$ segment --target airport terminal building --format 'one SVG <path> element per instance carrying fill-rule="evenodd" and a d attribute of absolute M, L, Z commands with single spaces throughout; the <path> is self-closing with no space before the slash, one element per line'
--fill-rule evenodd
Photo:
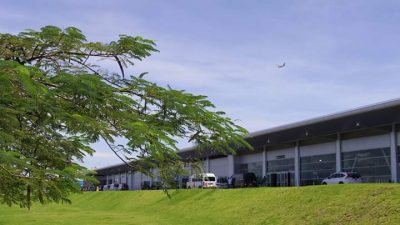
<path fill-rule="evenodd" d="M 225 155 L 215 154 L 211 151 L 200 155 L 191 148 L 181 150 L 179 154 L 184 158 L 198 158 L 204 160 L 204 170 L 220 177 L 226 177 L 247 172 L 253 172 L 260 178 L 265 179 L 268 186 L 293 186 L 316 185 L 331 174 L 335 172 L 358 172 L 362 177 L 364 182 L 378 183 L 385 182 L 400 182 L 400 152 L 399 148 L 400 138 L 400 99 L 389 101 L 299 122 L 251 133 L 246 139 L 254 148 L 254 151 L 238 150 L 237 155 Z M 139 172 L 131 170 L 127 165 L 120 164 L 113 166 L 97 169 L 97 177 L 103 185 L 113 183 L 127 183 L 130 189 L 140 189 L 145 185 L 158 181 L 158 178 L 151 178 Z"/>

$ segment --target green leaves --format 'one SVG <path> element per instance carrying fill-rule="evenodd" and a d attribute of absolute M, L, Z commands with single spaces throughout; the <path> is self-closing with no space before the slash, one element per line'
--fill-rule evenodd
<path fill-rule="evenodd" d="M 141 60 L 158 51 L 154 41 L 138 36 L 120 35 L 119 39 L 109 43 L 89 42 L 79 29 L 72 27 L 64 29 L 53 26 L 46 26 L 39 31 L 27 30 L 17 35 L 0 34 L 0 116 L 0 195 L 0 201 L 9 204 L 19 204 L 23 207 L 30 207 L 32 201 L 37 201 L 43 204 L 50 201 L 61 202 L 68 202 L 68 194 L 79 191 L 77 179 L 83 179 L 95 183 L 91 176 L 92 172 L 75 163 L 95 151 L 89 145 L 101 139 L 107 141 L 111 150 L 123 160 L 127 161 L 134 160 L 130 164 L 133 168 L 150 175 L 151 168 L 157 168 L 164 183 L 173 184 L 176 176 L 183 173 L 184 163 L 177 153 L 177 138 L 184 138 L 198 145 L 199 150 L 211 149 L 222 154 L 233 153 L 237 147 L 250 147 L 242 138 L 248 131 L 236 125 L 222 112 L 214 111 L 215 106 L 205 96 L 195 95 L 169 87 L 165 88 L 144 79 L 145 72 L 129 78 L 125 77 L 125 68 L 134 65 L 134 60 Z M 107 72 L 94 63 L 100 59 L 114 62 L 119 74 Z M 114 140 L 124 138 L 127 144 L 121 145 Z"/>

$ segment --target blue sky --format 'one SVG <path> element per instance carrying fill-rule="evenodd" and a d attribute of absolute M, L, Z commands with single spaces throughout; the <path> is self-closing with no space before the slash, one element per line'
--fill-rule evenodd
<path fill-rule="evenodd" d="M 205 94 L 222 110 L 251 132 L 339 111 L 399 97 L 400 72 L 400 1 L 208 1 L 125 1 L 121 0 L 105 1 L 42 1 L 0 0 L 0 33 L 16 33 L 27 28 L 37 29 L 46 25 L 56 25 L 62 27 L 74 26 L 83 30 L 89 40 L 106 42 L 116 39 L 119 34 L 137 35 L 156 40 L 160 52 L 139 63 L 128 72 L 134 74 L 149 71 L 148 78 L 162 85 L 169 84 L 174 88 L 181 89 L 198 94 Z M 102 143 L 94 145 L 98 152 L 93 157 L 87 158 L 85 163 L 89 168 L 106 166 L 119 162 Z M 279 69 L 275 66 L 286 61 L 286 67 Z"/>

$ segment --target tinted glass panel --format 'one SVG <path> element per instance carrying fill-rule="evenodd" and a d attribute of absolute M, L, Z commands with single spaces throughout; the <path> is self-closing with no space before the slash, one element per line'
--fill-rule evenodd
<path fill-rule="evenodd" d="M 398 147 L 397 150 L 397 161 L 398 175 L 398 180 L 400 183 L 400 147 Z"/>
<path fill-rule="evenodd" d="M 228 182 L 227 177 L 218 177 L 217 182 L 220 183 L 227 183 Z"/>
<path fill-rule="evenodd" d="M 321 184 L 322 180 L 333 174 L 336 170 L 336 154 L 325 154 L 327 155 L 308 156 L 300 158 L 301 181 L 301 185 L 310 185 Z M 332 177 L 336 177 L 340 174 L 336 174 Z"/>
<path fill-rule="evenodd" d="M 381 148 L 377 149 L 362 150 L 351 152 L 342 152 L 342 159 L 343 171 L 348 172 L 356 172 L 360 174 L 362 178 L 363 182 L 375 182 L 373 183 L 382 182 L 388 182 L 391 180 L 390 161 L 390 148 Z"/>
<path fill-rule="evenodd" d="M 291 159 L 285 159 L 268 161 L 267 164 L 267 171 L 268 173 L 273 172 L 279 172 L 290 171 L 294 171 L 294 160 L 293 158 Z"/>
<path fill-rule="evenodd" d="M 361 176 L 357 173 L 349 173 L 348 176 L 352 178 L 360 178 Z"/>
<path fill-rule="evenodd" d="M 248 164 L 235 164 L 235 169 L 234 167 L 235 173 L 236 174 L 240 174 L 248 172 Z"/>
<path fill-rule="evenodd" d="M 204 177 L 205 181 L 215 181 L 215 177 Z"/>
<path fill-rule="evenodd" d="M 262 163 L 261 161 L 259 162 L 248 163 L 242 164 L 236 164 L 235 167 L 235 174 L 241 174 L 250 172 L 255 174 L 258 178 L 261 178 L 262 176 Z"/>

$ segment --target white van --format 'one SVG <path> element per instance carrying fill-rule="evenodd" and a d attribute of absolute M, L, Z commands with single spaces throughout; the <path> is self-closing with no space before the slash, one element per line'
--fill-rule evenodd
<path fill-rule="evenodd" d="M 211 173 L 203 173 L 199 175 L 193 175 L 189 177 L 189 181 L 186 183 L 186 187 L 187 189 L 196 188 L 215 188 L 217 187 L 216 182 L 216 178 L 215 174 Z"/>

